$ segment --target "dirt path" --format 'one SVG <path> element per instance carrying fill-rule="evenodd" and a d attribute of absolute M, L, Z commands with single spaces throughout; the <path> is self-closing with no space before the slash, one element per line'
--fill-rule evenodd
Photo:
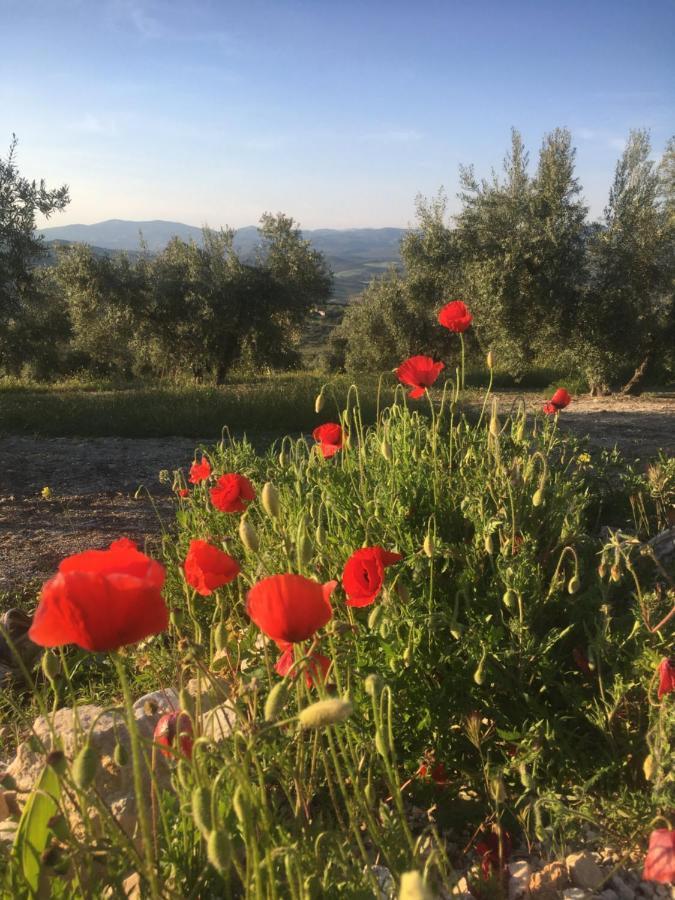
<path fill-rule="evenodd" d="M 157 439 L 110 439 L 34 438 L 22 436 L 0 437 L 0 592 L 16 590 L 27 583 L 50 576 L 62 557 L 86 548 L 104 546 L 123 534 L 151 547 L 157 542 L 163 521 L 169 527 L 173 517 L 173 500 L 167 486 L 159 483 L 158 471 L 189 466 L 197 441 L 182 437 Z M 675 454 L 675 393 L 632 398 L 579 398 L 560 417 L 561 427 L 580 435 L 588 434 L 594 446 L 610 448 L 617 444 L 629 460 L 654 458 L 660 448 L 671 455 Z M 518 397 L 517 393 L 500 394 L 500 408 L 505 414 Z M 54 497 L 47 501 L 40 496 L 43 486 L 50 486 Z M 533 410 L 539 403 L 530 396 L 525 399 Z M 140 484 L 146 489 L 135 496 Z"/>

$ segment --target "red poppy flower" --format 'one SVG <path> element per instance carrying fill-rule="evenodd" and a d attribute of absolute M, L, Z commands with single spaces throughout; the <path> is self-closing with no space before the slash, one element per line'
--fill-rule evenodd
<path fill-rule="evenodd" d="M 481 867 L 484 878 L 489 878 L 491 874 L 505 868 L 512 849 L 511 839 L 508 832 L 501 830 L 499 834 L 493 831 L 487 834 L 482 834 L 475 845 L 475 849 L 481 856 Z"/>
<path fill-rule="evenodd" d="M 240 572 L 240 567 L 237 561 L 218 548 L 202 540 L 191 540 L 184 564 L 184 570 L 187 583 L 203 596 L 208 596 L 216 589 L 234 580 Z"/>
<path fill-rule="evenodd" d="M 314 429 L 312 434 L 315 440 L 318 442 L 320 450 L 324 458 L 330 458 L 343 448 L 344 436 L 343 430 L 339 424 L 335 423 L 326 423 Z"/>
<path fill-rule="evenodd" d="M 190 483 L 197 484 L 208 479 L 211 473 L 211 467 L 207 457 L 202 457 L 201 463 L 196 460 L 192 463 L 190 470 L 189 477 Z"/>
<path fill-rule="evenodd" d="M 474 318 L 466 306 L 462 301 L 457 300 L 448 303 L 438 312 L 438 322 L 444 327 L 455 333 L 464 333 L 470 326 Z"/>
<path fill-rule="evenodd" d="M 571 395 L 563 388 L 559 388 L 554 394 L 550 401 L 544 404 L 543 409 L 544 412 L 549 415 L 554 414 L 567 407 L 571 401 Z"/>
<path fill-rule="evenodd" d="M 338 582 L 334 581 L 323 584 L 296 574 L 282 574 L 266 578 L 254 585 L 247 595 L 246 610 L 250 618 L 262 631 L 286 650 L 286 644 L 296 643 L 306 640 L 327 623 L 333 615 L 329 598 Z"/>
<path fill-rule="evenodd" d="M 419 777 L 424 778 L 430 777 L 437 785 L 442 786 L 446 784 L 448 780 L 446 768 L 442 762 L 423 762 L 420 766 L 417 773 Z"/>
<path fill-rule="evenodd" d="M 244 476 L 234 473 L 227 473 L 219 477 L 216 484 L 209 492 L 213 506 L 221 512 L 230 513 L 240 513 L 245 511 L 248 505 L 256 496 L 255 490 L 249 479 Z"/>
<path fill-rule="evenodd" d="M 324 682 L 331 664 L 331 660 L 327 657 L 319 653 L 314 653 L 308 662 L 304 672 L 306 682 L 308 687 L 312 687 L 316 682 Z M 282 654 L 275 666 L 275 671 L 284 678 L 287 675 L 295 661 L 292 646 L 289 646 Z"/>
<path fill-rule="evenodd" d="M 168 611 L 161 593 L 165 577 L 164 567 L 139 551 L 133 541 L 123 538 L 112 543 L 108 550 L 91 550 L 68 557 L 60 563 L 57 574 L 44 584 L 29 636 L 34 643 L 48 648 L 73 643 L 91 651 L 110 651 L 163 631 L 168 627 Z"/>
<path fill-rule="evenodd" d="M 154 742 L 165 748 L 160 751 L 166 758 L 172 758 L 171 750 L 177 751 L 187 759 L 191 759 L 193 746 L 193 731 L 192 722 L 189 715 L 184 712 L 171 712 L 163 715 L 158 721 L 154 731 L 153 738 Z"/>
<path fill-rule="evenodd" d="M 675 659 L 664 658 L 661 662 L 658 669 L 659 675 L 659 681 L 658 696 L 659 700 L 665 695 L 675 691 Z"/>
<path fill-rule="evenodd" d="M 402 559 L 402 554 L 389 552 L 378 546 L 362 548 L 354 552 L 347 561 L 344 567 L 342 577 L 342 584 L 348 598 L 347 605 L 355 607 L 364 607 L 373 603 L 383 584 L 385 567 L 394 564 Z"/>
<path fill-rule="evenodd" d="M 572 655 L 577 668 L 585 674 L 589 676 L 592 674 L 588 658 L 582 649 L 578 648 L 574 648 L 572 651 Z"/>
<path fill-rule="evenodd" d="M 643 880 L 667 884 L 675 882 L 675 830 L 665 829 L 658 829 L 651 832 L 648 851 L 645 860 L 643 875 Z"/>
<path fill-rule="evenodd" d="M 185 498 L 188 497 L 190 492 L 188 488 L 180 488 L 176 490 L 177 495 L 181 498 Z"/>
<path fill-rule="evenodd" d="M 414 388 L 409 393 L 409 398 L 416 399 L 422 396 L 427 388 L 433 385 L 444 366 L 444 362 L 436 362 L 430 357 L 422 355 L 415 355 L 404 361 L 396 370 L 397 376 L 401 382 Z"/>

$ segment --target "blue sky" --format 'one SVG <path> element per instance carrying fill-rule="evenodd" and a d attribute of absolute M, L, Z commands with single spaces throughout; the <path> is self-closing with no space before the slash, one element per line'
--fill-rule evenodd
<path fill-rule="evenodd" d="M 559 125 L 571 128 L 578 151 L 578 171 L 592 215 L 601 214 L 618 154 L 630 127 L 649 127 L 657 156 L 675 127 L 675 2 L 671 0 L 554 0 L 444 0 L 192 0 L 0 0 L 0 153 L 4 154 L 13 131 L 19 136 L 19 165 L 24 174 L 70 185 L 72 203 L 49 224 L 88 223 L 108 218 L 167 219 L 214 226 L 254 224 L 263 211 L 285 211 L 306 227 L 405 226 L 413 221 L 416 194 L 433 195 L 443 185 L 455 210 L 458 164 L 474 163 L 480 175 L 501 164 L 512 124 L 522 131 L 534 162 L 543 133 Z"/>

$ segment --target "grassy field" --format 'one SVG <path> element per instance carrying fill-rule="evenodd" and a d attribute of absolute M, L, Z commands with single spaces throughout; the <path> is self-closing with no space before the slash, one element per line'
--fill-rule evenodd
<path fill-rule="evenodd" d="M 317 423 L 313 401 L 324 383 L 331 383 L 326 395 L 325 420 L 337 416 L 337 410 L 343 407 L 350 386 L 356 382 L 360 392 L 364 422 L 373 422 L 376 414 L 379 378 L 362 374 L 356 378 L 307 372 L 298 372 L 234 378 L 224 387 L 189 384 L 122 384 L 100 380 L 73 379 L 51 384 L 5 379 L 0 381 L 0 434 L 23 434 L 50 437 L 161 437 L 177 435 L 202 438 L 219 436 L 224 426 L 237 433 L 294 433 L 310 431 Z M 569 385 L 569 378 L 548 368 L 532 372 L 520 387 L 545 393 L 562 379 Z M 395 386 L 395 376 L 387 374 L 382 378 L 381 403 L 390 402 Z M 486 381 L 485 372 L 468 372 L 468 387 L 481 387 Z M 496 375 L 495 387 L 513 388 L 513 378 Z"/>

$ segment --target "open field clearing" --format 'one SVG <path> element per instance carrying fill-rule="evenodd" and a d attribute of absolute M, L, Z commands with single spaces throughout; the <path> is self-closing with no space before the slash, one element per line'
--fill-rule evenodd
<path fill-rule="evenodd" d="M 163 525 L 171 527 L 175 505 L 168 486 L 159 482 L 159 472 L 189 466 L 196 446 L 214 442 L 220 435 L 221 419 L 218 426 L 195 437 L 130 438 L 116 437 L 85 438 L 8 435 L 0 437 L 0 575 L 0 591 L 8 591 L 50 575 L 61 558 L 89 546 L 104 546 L 121 532 L 150 547 L 155 545 Z M 644 462 L 656 457 L 660 449 L 669 455 L 675 454 L 675 392 L 661 392 L 638 397 L 576 398 L 560 419 L 560 428 L 583 438 L 587 434 L 593 448 L 611 449 L 616 445 L 629 461 L 639 458 Z M 312 401 L 321 384 L 318 379 L 303 386 L 294 414 L 298 429 L 308 432 L 317 423 Z M 249 410 L 253 427 L 248 433 L 257 449 L 267 447 L 286 432 L 261 428 L 265 421 L 253 402 Z M 542 393 L 499 392 L 500 409 L 507 411 L 524 396 L 531 412 L 540 407 Z M 45 427 L 68 434 L 83 414 L 80 397 L 68 410 L 77 420 L 59 420 L 55 411 Z M 288 397 L 280 397 L 278 410 L 269 409 L 268 421 L 271 425 L 280 420 Z M 108 401 L 87 393 L 92 410 L 102 401 L 108 415 L 115 414 Z M 233 430 L 237 433 L 245 422 L 246 406 L 242 401 Z M 121 424 L 130 427 L 131 403 L 119 413 Z M 205 423 L 213 422 L 215 413 L 204 404 L 201 414 Z M 40 493 L 46 485 L 52 490 L 52 499 L 44 499 Z M 471 411 L 480 409 L 477 396 L 468 404 Z M 113 430 L 118 421 L 99 419 Z M 269 402 L 258 391 L 257 403 Z M 35 394 L 26 398 L 27 406 L 35 402 Z M 36 412 L 26 409 L 26 417 Z M 52 395 L 44 394 L 46 404 Z M 96 420 L 88 424 L 96 429 Z"/>

